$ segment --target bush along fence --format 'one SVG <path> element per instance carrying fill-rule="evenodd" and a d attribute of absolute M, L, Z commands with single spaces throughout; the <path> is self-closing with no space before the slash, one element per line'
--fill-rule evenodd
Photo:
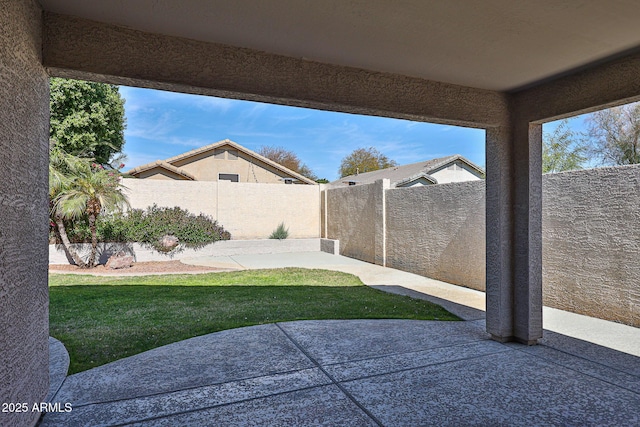
<path fill-rule="evenodd" d="M 640 265 L 637 261 L 640 244 L 640 164 L 543 175 L 543 303 L 548 306 L 640 327 Z M 485 181 L 444 184 L 391 190 L 388 183 L 382 180 L 373 184 L 326 190 L 321 195 L 322 237 L 340 240 L 340 254 L 483 291 L 485 287 Z"/>
<path fill-rule="evenodd" d="M 104 243 L 127 243 L 136 242 L 148 248 L 161 252 L 178 252 L 187 248 L 197 249 L 220 240 L 229 240 L 232 235 L 214 220 L 202 214 L 196 215 L 178 207 L 164 208 L 153 205 L 144 210 L 133 209 L 123 214 L 104 215 L 98 218 L 96 224 L 98 241 Z M 66 229 L 71 243 L 80 243 L 89 242 L 91 238 L 89 229 L 85 222 L 81 221 L 68 222 Z M 52 230 L 49 237 L 52 243 L 60 243 Z M 175 244 L 167 244 L 168 237 L 172 237 Z"/>

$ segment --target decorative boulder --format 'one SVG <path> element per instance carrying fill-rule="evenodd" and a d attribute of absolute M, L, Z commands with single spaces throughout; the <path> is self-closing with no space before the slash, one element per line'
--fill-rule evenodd
<path fill-rule="evenodd" d="M 133 256 L 121 255 L 117 254 L 110 257 L 105 265 L 105 268 L 110 269 L 116 269 L 129 268 L 133 265 L 134 261 Z"/>
<path fill-rule="evenodd" d="M 170 251 L 176 247 L 178 245 L 179 241 L 177 237 L 170 235 L 164 235 L 160 240 L 160 245 L 166 252 Z"/>

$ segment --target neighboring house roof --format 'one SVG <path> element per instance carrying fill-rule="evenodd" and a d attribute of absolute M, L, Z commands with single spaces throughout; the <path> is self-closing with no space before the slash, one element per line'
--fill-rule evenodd
<path fill-rule="evenodd" d="M 437 184 L 438 183 L 436 179 L 427 173 L 422 172 L 417 174 L 395 182 L 393 186 L 398 187 L 409 186 L 413 183 L 421 179 L 425 179 L 433 184 Z"/>
<path fill-rule="evenodd" d="M 390 179 L 392 187 L 398 187 L 405 186 L 423 177 L 434 184 L 438 182 L 431 174 L 457 161 L 464 163 L 480 174 L 484 174 L 484 170 L 461 155 L 457 154 L 415 163 L 387 168 L 369 172 L 346 176 L 328 184 L 334 187 L 343 186 L 351 182 L 358 184 L 369 184 L 381 179 Z"/>
<path fill-rule="evenodd" d="M 184 153 L 167 159 L 164 162 L 159 160 L 155 162 L 140 166 L 129 171 L 129 174 L 134 175 L 140 173 L 139 169 L 147 170 L 157 165 L 158 163 L 167 164 L 178 170 L 173 164 L 180 161 L 188 159 L 224 146 L 230 146 L 247 155 L 274 168 L 295 179 L 303 182 L 307 184 L 317 185 L 316 182 L 292 170 L 285 167 L 280 164 L 244 147 L 237 143 L 228 139 L 224 139 L 215 143 L 204 146 Z M 192 175 L 190 179 L 196 179 Z"/>
<path fill-rule="evenodd" d="M 135 176 L 144 172 L 157 168 L 166 170 L 170 172 L 178 175 L 188 180 L 195 180 L 195 177 L 191 174 L 181 169 L 176 167 L 169 163 L 161 160 L 158 160 L 154 162 L 139 166 L 128 171 L 128 175 L 132 175 Z"/>

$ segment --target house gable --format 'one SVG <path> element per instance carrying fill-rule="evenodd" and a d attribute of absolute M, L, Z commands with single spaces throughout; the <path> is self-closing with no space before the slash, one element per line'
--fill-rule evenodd
<path fill-rule="evenodd" d="M 452 160 L 430 170 L 429 174 L 433 177 L 440 183 L 458 182 L 479 180 L 483 179 L 483 173 L 481 169 L 467 161 L 463 158 L 459 157 Z"/>
<path fill-rule="evenodd" d="M 393 183 L 393 186 L 397 188 L 406 188 L 418 186 L 438 184 L 437 180 L 433 177 L 424 173 L 421 173 Z"/>
<path fill-rule="evenodd" d="M 164 162 L 192 176 L 199 181 L 217 181 L 221 179 L 226 179 L 231 175 L 237 175 L 237 182 L 264 183 L 285 183 L 316 184 L 315 182 L 234 142 L 229 140 L 224 140 L 199 148 L 168 159 Z"/>
<path fill-rule="evenodd" d="M 156 167 L 140 173 L 136 175 L 137 178 L 146 179 L 151 179 L 174 180 L 190 180 L 179 174 L 177 174 L 162 168 Z"/>
<path fill-rule="evenodd" d="M 134 177 L 143 179 L 188 180 L 194 180 L 194 176 L 188 172 L 159 159 L 158 161 L 144 165 L 138 167 L 130 170 L 127 174 Z"/>
<path fill-rule="evenodd" d="M 285 178 L 297 179 L 293 175 L 275 167 L 230 145 L 221 145 L 215 148 L 192 155 L 188 157 L 172 161 L 172 164 L 196 176 L 198 181 L 218 181 L 221 175 L 234 174 L 238 175 L 238 182 L 265 183 L 283 183 Z"/>

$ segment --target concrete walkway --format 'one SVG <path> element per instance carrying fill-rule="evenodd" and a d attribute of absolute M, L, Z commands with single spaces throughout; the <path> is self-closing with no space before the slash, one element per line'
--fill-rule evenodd
<path fill-rule="evenodd" d="M 187 258 L 181 261 L 189 264 L 234 269 L 253 269 L 295 267 L 325 269 L 346 272 L 358 276 L 366 285 L 390 292 L 426 299 L 441 305 L 451 312 L 466 320 L 485 319 L 485 293 L 398 270 L 379 266 L 342 256 L 316 252 L 298 253 L 247 255 Z M 631 354 L 640 357 L 640 329 L 612 322 L 576 314 L 548 307 L 543 308 L 544 329 Z"/>
<path fill-rule="evenodd" d="M 548 330 L 541 345 L 530 347 L 517 344 L 501 344 L 490 340 L 485 332 L 479 293 L 364 263 L 341 257 L 315 253 L 237 257 L 223 260 L 184 260 L 190 263 L 233 262 L 247 268 L 292 266 L 341 269 L 358 274 L 366 283 L 398 292 L 424 292 L 425 298 L 450 298 L 449 306 L 470 320 L 461 322 L 390 320 L 306 321 L 280 323 L 231 330 L 185 340 L 68 377 L 52 401 L 73 404 L 72 412 L 46 414 L 42 426 L 305 426 L 309 425 L 348 426 L 490 425 L 529 426 L 535 425 L 618 426 L 640 425 L 640 357 Z M 622 339 L 638 339 L 630 330 Z"/>

